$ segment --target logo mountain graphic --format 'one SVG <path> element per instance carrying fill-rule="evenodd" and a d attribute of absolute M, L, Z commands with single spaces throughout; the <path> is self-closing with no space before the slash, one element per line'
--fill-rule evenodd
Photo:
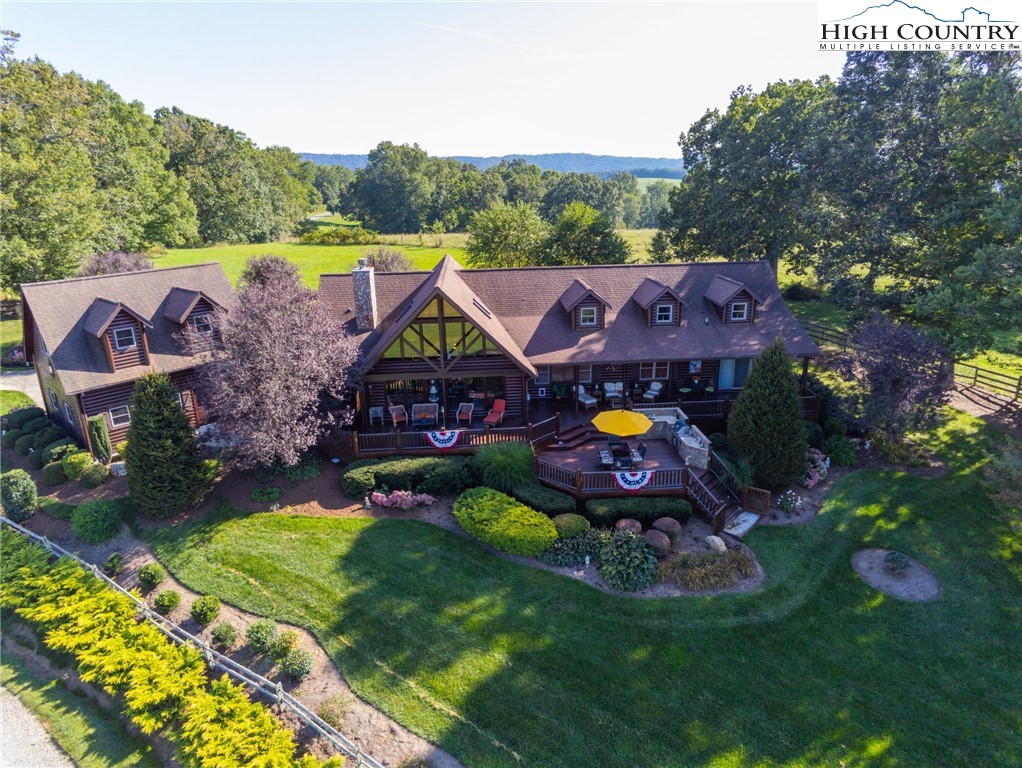
<path fill-rule="evenodd" d="M 884 4 L 870 6 L 859 12 L 846 18 L 834 20 L 839 22 L 843 22 L 858 18 L 872 11 L 887 9 L 909 10 L 921 13 L 938 22 L 952 24 L 958 24 L 968 22 L 967 15 L 970 11 L 975 14 L 986 18 L 981 23 L 1012 23 L 1006 19 L 991 19 L 989 12 L 983 11 L 971 6 L 964 8 L 961 12 L 960 18 L 954 19 L 943 19 L 921 7 L 907 3 L 902 0 L 892 0 Z"/>

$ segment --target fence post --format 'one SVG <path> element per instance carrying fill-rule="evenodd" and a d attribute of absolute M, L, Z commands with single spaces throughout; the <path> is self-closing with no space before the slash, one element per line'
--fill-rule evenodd
<path fill-rule="evenodd" d="M 527 433 L 526 432 L 527 441 L 530 445 L 533 444 L 533 426 L 531 422 L 526 425 Z"/>
<path fill-rule="evenodd" d="M 355 460 L 361 459 L 360 450 L 360 446 L 358 438 L 358 431 L 350 433 L 351 447 Z"/>
<path fill-rule="evenodd" d="M 560 435 L 561 431 L 561 418 L 560 411 L 555 412 L 556 426 L 556 434 Z"/>
<path fill-rule="evenodd" d="M 576 488 L 577 492 L 581 495 L 583 483 L 583 473 L 581 468 L 576 469 Z"/>
<path fill-rule="evenodd" d="M 1017 400 L 1022 394 L 1022 377 L 1019 377 L 1016 381 L 1016 386 L 1014 395 L 1013 400 Z"/>
<path fill-rule="evenodd" d="M 401 454 L 403 452 L 402 431 L 399 429 L 395 429 L 395 446 L 397 453 Z"/>

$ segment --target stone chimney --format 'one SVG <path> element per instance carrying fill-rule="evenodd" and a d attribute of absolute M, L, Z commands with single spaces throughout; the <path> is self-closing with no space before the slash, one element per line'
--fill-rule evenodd
<path fill-rule="evenodd" d="M 377 299 L 376 295 L 374 269 L 366 266 L 366 258 L 358 258 L 358 267 L 352 270 L 355 306 L 356 326 L 359 331 L 369 331 L 377 328 L 378 320 Z"/>

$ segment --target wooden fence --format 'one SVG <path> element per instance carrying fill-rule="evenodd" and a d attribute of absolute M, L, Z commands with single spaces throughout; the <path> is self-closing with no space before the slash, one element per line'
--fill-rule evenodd
<path fill-rule="evenodd" d="M 978 388 L 1000 395 L 1008 397 L 1012 400 L 1018 400 L 1022 395 L 1022 377 L 1015 377 L 996 371 L 957 361 L 954 368 L 954 377 L 956 382 L 963 383 L 967 386 Z"/>
<path fill-rule="evenodd" d="M 840 348 L 843 353 L 853 348 L 850 334 L 832 326 L 816 322 L 803 320 L 799 322 L 806 330 L 814 341 L 821 346 L 830 346 Z"/>

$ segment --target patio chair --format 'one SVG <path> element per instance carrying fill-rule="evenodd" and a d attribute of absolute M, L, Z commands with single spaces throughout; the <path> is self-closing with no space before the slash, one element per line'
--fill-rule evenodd
<path fill-rule="evenodd" d="M 506 407 L 506 400 L 498 398 L 494 400 L 493 407 L 483 421 L 484 426 L 494 426 L 502 423 Z"/>
<path fill-rule="evenodd" d="M 647 453 L 647 447 L 643 441 L 639 441 L 637 449 L 631 451 L 631 460 L 634 465 L 639 468 L 643 466 L 645 457 Z"/>
<path fill-rule="evenodd" d="M 612 408 L 618 405 L 623 398 L 623 382 L 604 382 L 603 385 L 605 393 L 605 399 Z"/>
<path fill-rule="evenodd" d="M 412 405 L 412 422 L 416 427 L 435 426 L 438 421 L 439 408 L 437 403 L 421 403 Z"/>
<path fill-rule="evenodd" d="M 586 393 L 585 389 L 583 385 L 577 385 L 576 387 L 577 399 L 580 405 L 584 406 L 586 410 L 598 407 L 598 402 L 596 398 Z"/>
<path fill-rule="evenodd" d="M 470 428 L 474 412 L 474 402 L 463 402 L 458 405 L 456 417 L 458 424 L 465 422 Z"/>
<path fill-rule="evenodd" d="M 408 414 L 403 404 L 389 407 L 389 410 L 395 429 L 403 425 L 407 425 L 408 419 Z"/>
<path fill-rule="evenodd" d="M 615 460 L 615 464 L 616 468 L 624 470 L 631 470 L 633 466 L 631 455 L 616 457 Z"/>
<path fill-rule="evenodd" d="M 608 447 L 613 453 L 614 447 L 620 447 L 623 443 L 622 437 L 615 435 L 608 435 Z"/>
<path fill-rule="evenodd" d="M 642 396 L 643 401 L 652 402 L 657 401 L 663 386 L 662 382 L 655 381 L 651 383 Z"/>

